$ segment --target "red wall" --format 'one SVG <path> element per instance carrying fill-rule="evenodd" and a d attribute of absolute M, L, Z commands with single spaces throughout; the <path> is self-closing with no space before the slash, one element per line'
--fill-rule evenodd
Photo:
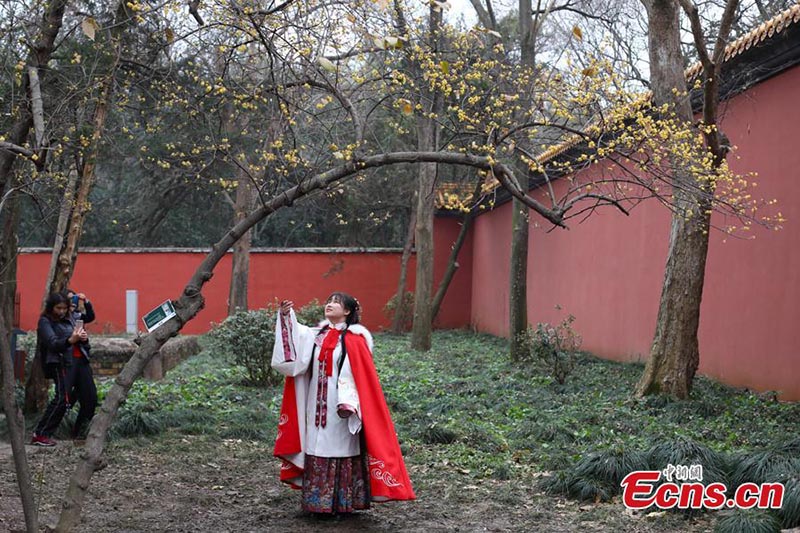
<path fill-rule="evenodd" d="M 701 356 L 700 372 L 733 385 L 762 390 L 778 390 L 784 399 L 800 400 L 800 363 L 797 358 L 800 340 L 800 247 L 800 151 L 796 148 L 800 109 L 796 104 L 797 89 L 800 85 L 800 68 L 795 68 L 758 85 L 725 104 L 722 128 L 737 147 L 740 159 L 731 158 L 730 165 L 738 172 L 758 171 L 756 197 L 779 200 L 779 209 L 787 220 L 780 232 L 755 227 L 752 239 L 723 239 L 722 233 L 712 232 L 706 275 L 699 336 Z M 528 298 L 530 322 L 557 322 L 570 313 L 576 316 L 574 327 L 583 337 L 583 348 L 603 357 L 621 360 L 639 360 L 648 356 L 655 325 L 668 242 L 669 212 L 651 200 L 633 210 L 629 218 L 609 207 L 594 214 L 584 224 L 571 223 L 569 231 L 533 227 L 542 222 L 533 215 L 529 246 Z M 510 203 L 479 217 L 474 228 L 472 325 L 478 330 L 507 336 L 510 232 Z M 725 222 L 715 215 L 717 225 Z"/>
<path fill-rule="evenodd" d="M 323 301 L 332 291 L 339 290 L 355 295 L 363 306 L 363 322 L 368 328 L 379 329 L 389 325 L 381 309 L 397 289 L 401 254 L 395 252 L 254 252 L 251 257 L 249 288 L 249 306 L 257 309 L 277 299 L 289 298 L 300 306 L 315 298 Z M 167 299 L 177 299 L 194 271 L 206 254 L 201 252 L 81 252 L 70 287 L 85 292 L 97 310 L 97 321 L 86 328 L 92 333 L 125 331 L 125 290 L 138 289 L 140 317 Z M 34 329 L 40 309 L 42 294 L 50 259 L 50 252 L 24 252 L 19 255 L 18 285 L 22 329 Z M 202 333 L 208 330 L 210 323 L 222 321 L 226 315 L 230 280 L 231 258 L 230 254 L 217 266 L 214 277 L 202 288 L 207 304 L 194 320 L 185 326 L 183 333 Z M 463 267 L 459 269 L 444 300 L 437 323 L 437 327 L 459 327 L 468 324 L 470 310 L 471 238 L 462 249 Z M 460 228 L 454 219 L 436 225 L 435 246 L 446 253 L 438 254 L 435 263 L 435 276 L 438 281 L 444 271 L 450 247 Z M 414 256 L 409 265 L 408 289 L 414 291 Z"/>
<path fill-rule="evenodd" d="M 434 323 L 435 327 L 443 329 L 448 328 L 463 328 L 469 324 L 472 301 L 473 257 L 473 234 L 470 230 L 457 258 L 458 267 L 442 303 L 439 313 Z M 436 283 L 433 289 L 434 294 L 446 269 L 453 245 L 461 229 L 461 218 L 437 218 L 434 227 L 434 245 L 435 249 L 434 276 Z"/>

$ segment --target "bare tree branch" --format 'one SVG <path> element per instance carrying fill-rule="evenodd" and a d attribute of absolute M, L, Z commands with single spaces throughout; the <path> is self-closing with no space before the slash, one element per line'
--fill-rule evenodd
<path fill-rule="evenodd" d="M 35 155 L 33 151 L 24 147 L 5 141 L 0 141 L 0 150 L 4 150 L 10 152 L 14 154 L 21 155 L 31 158 Z"/>
<path fill-rule="evenodd" d="M 692 0 L 677 0 L 690 20 L 692 34 L 699 59 L 704 69 L 708 72 L 713 71 L 713 64 L 706 47 L 704 34 L 697 7 Z"/>
<path fill-rule="evenodd" d="M 37 68 L 33 66 L 28 66 L 28 72 L 30 83 L 31 109 L 34 127 L 34 135 L 35 141 L 34 150 L 38 150 L 42 148 L 44 140 L 44 115 L 40 81 Z"/>
<path fill-rule="evenodd" d="M 205 24 L 204 21 L 198 11 L 200 0 L 191 0 L 188 5 L 189 12 L 201 27 Z"/>

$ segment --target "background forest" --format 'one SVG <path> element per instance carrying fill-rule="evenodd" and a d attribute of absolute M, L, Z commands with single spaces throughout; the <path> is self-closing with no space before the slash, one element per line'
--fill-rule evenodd
<path fill-rule="evenodd" d="M 78 2 L 67 4 L 63 30 L 48 61 L 41 97 L 46 104 L 42 150 L 48 150 L 43 167 L 19 166 L 24 194 L 21 207 L 19 245 L 52 246 L 63 199 L 82 181 L 97 123 L 96 105 L 104 90 L 109 104 L 97 145 L 96 165 L 81 242 L 82 246 L 206 246 L 220 238 L 235 216 L 238 181 L 246 180 L 266 191 L 302 179 L 303 169 L 293 167 L 275 141 L 293 145 L 309 160 L 326 158 L 343 120 L 343 109 L 322 92 L 299 100 L 289 93 L 291 84 L 315 68 L 339 83 L 348 77 L 350 91 L 360 90 L 356 104 L 374 115 L 366 139 L 390 152 L 416 146 L 413 118 L 403 113 L 403 94 L 386 79 L 407 60 L 397 29 L 399 11 L 389 1 L 367 1 L 304 7 L 303 3 L 213 2 L 201 4 L 202 27 L 180 2 L 130 2 L 131 20 L 123 4 L 116 13 L 106 3 Z M 359 181 L 347 183 L 276 213 L 257 225 L 252 234 L 253 246 L 402 246 L 412 208 L 416 173 L 411 165 L 372 170 Z M 611 64 L 617 83 L 631 90 L 647 89 L 649 78 L 643 5 L 629 0 L 571 1 L 538 5 L 536 48 L 541 67 L 557 74 L 589 59 L 574 54 L 594 48 Z M 0 131 L 8 131 L 21 95 L 22 68 L 40 23 L 41 7 L 37 1 L 13 1 L 0 5 Z M 469 51 L 512 64 L 520 61 L 518 6 L 511 2 L 439 2 L 455 34 L 480 33 L 482 45 Z M 741 5 L 732 38 L 790 5 L 791 1 L 758 2 Z M 409 2 L 401 7 L 413 32 L 424 33 L 425 10 L 422 2 Z M 475 172 L 440 166 L 440 182 L 467 182 Z M 713 27 L 720 8 L 708 1 L 700 5 Z M 540 130 L 535 144 L 545 146 L 561 138 Z M 697 57 L 686 33 L 686 58 Z M 270 94 L 270 84 L 285 84 L 284 93 Z M 324 57 L 338 63 L 331 73 L 325 69 Z M 264 175 L 281 175 L 264 187 Z M 269 25 L 260 29 L 259 18 Z"/>

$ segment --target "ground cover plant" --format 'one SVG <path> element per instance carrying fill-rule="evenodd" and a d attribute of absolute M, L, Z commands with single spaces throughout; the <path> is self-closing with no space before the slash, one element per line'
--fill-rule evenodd
<path fill-rule="evenodd" d="M 419 500 L 379 506 L 351 522 L 317 523 L 299 513 L 297 494 L 277 483 L 278 462 L 271 457 L 281 396 L 281 385 L 252 386 L 246 369 L 208 349 L 171 371 L 162 382 L 137 382 L 119 415 L 107 454 L 109 466 L 98 475 L 87 508 L 83 531 L 200 531 L 241 530 L 278 531 L 308 527 L 333 531 L 360 529 L 383 531 L 475 530 L 508 531 L 523 529 L 555 531 L 684 531 L 737 530 L 748 524 L 766 531 L 796 526 L 798 491 L 796 463 L 800 406 L 698 379 L 692 400 L 674 402 L 656 398 L 632 400 L 629 393 L 642 367 L 605 361 L 579 354 L 568 380 L 561 386 L 542 363 L 508 361 L 506 340 L 462 331 L 437 332 L 431 353 L 410 352 L 407 336 L 377 335 L 375 359 Z M 618 481 L 627 471 L 661 461 L 691 461 L 699 457 L 708 464 L 706 475 L 723 477 L 731 485 L 748 479 L 756 482 L 777 475 L 787 484 L 787 505 L 782 512 L 633 513 L 625 510 L 618 498 Z M 64 442 L 54 450 L 32 450 L 44 523 L 54 523 L 64 485 L 64 463 L 77 461 L 82 449 Z M 0 499 L 0 529 L 22 528 L 22 516 L 14 497 Z M 0 495 L 17 494 L 9 461 L 0 461 Z"/>

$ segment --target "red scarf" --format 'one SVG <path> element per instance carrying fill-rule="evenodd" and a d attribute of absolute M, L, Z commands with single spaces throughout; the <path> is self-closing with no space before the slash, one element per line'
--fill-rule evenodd
<path fill-rule="evenodd" d="M 350 332 L 345 338 L 346 349 L 359 396 L 365 446 L 369 472 L 370 487 L 372 499 L 377 501 L 398 500 L 414 500 L 415 496 L 402 456 L 394 427 L 368 346 L 363 336 Z M 285 384 L 278 433 L 273 455 L 283 460 L 280 479 L 299 489 L 298 483 L 302 478 L 303 469 L 286 458 L 302 452 L 299 430 L 296 395 L 295 379 L 308 379 L 304 374 L 293 378 L 287 378 Z"/>
<path fill-rule="evenodd" d="M 333 353 L 339 340 L 340 332 L 337 328 L 330 328 L 325 337 L 322 344 L 318 360 L 321 361 L 325 361 L 325 372 L 328 377 L 332 376 L 332 363 Z"/>

